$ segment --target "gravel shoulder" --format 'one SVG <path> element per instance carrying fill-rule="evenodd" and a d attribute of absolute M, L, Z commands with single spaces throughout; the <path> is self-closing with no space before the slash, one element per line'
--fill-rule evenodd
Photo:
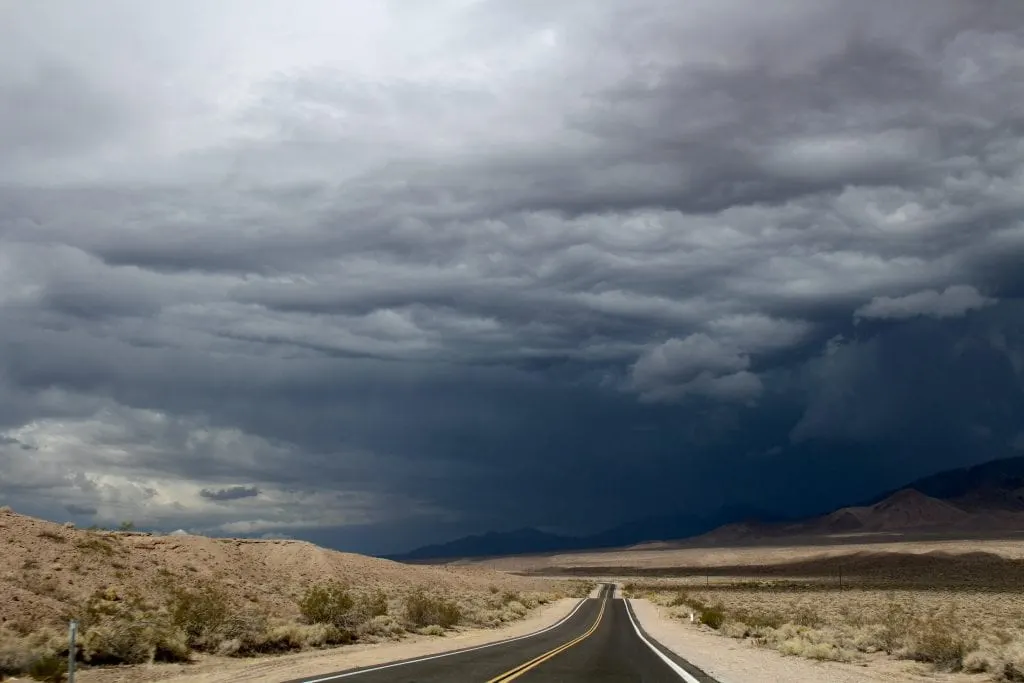
<path fill-rule="evenodd" d="M 188 665 L 175 664 L 80 670 L 77 678 L 80 683 L 141 683 L 151 681 L 172 681 L 176 683 L 226 683 L 244 680 L 250 683 L 278 683 L 283 680 L 304 677 L 313 677 L 342 670 L 428 655 L 495 642 L 528 634 L 550 626 L 568 614 L 580 602 L 575 599 L 562 599 L 535 610 L 523 619 L 501 628 L 466 630 L 443 637 L 411 636 L 404 641 L 350 646 L 281 656 L 241 659 L 205 656 Z"/>
<path fill-rule="evenodd" d="M 881 657 L 873 658 L 860 663 L 817 662 L 796 657 L 785 656 L 773 650 L 759 648 L 747 642 L 725 637 L 667 616 L 661 607 L 643 599 L 630 600 L 636 616 L 646 631 L 655 639 L 723 683 L 856 683 L 907 683 L 928 681 L 946 683 L 978 683 L 987 679 L 983 676 L 964 674 L 939 674 L 920 664 Z"/>

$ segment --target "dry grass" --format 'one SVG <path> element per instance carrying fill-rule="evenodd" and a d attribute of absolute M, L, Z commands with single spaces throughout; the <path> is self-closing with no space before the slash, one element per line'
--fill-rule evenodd
<path fill-rule="evenodd" d="M 786 654 L 820 660 L 869 662 L 873 657 L 888 656 L 931 663 L 938 671 L 988 672 L 994 680 L 1014 680 L 1024 669 L 1024 592 L 995 592 L 984 590 L 923 590 L 913 589 L 879 590 L 852 585 L 842 588 L 814 582 L 722 580 L 706 586 L 699 580 L 668 579 L 627 584 L 627 595 L 647 597 L 669 608 L 670 615 L 689 621 L 691 612 L 702 622 L 729 637 L 745 639 Z"/>

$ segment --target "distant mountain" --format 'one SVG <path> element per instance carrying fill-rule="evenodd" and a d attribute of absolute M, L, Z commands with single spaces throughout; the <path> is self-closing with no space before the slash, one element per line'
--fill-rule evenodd
<path fill-rule="evenodd" d="M 424 546 L 404 554 L 388 556 L 390 560 L 409 561 L 533 554 L 603 548 L 624 547 L 652 541 L 672 540 L 704 533 L 725 523 L 758 518 L 771 521 L 780 521 L 782 517 L 767 511 L 747 507 L 727 506 L 705 516 L 683 514 L 656 516 L 631 521 L 593 535 L 576 537 L 551 534 L 530 528 L 507 532 L 493 532 L 465 537 L 446 543 Z"/>
<path fill-rule="evenodd" d="M 426 546 L 389 559 L 409 561 L 530 554 L 630 546 L 644 543 L 685 539 L 687 543 L 718 543 L 797 535 L 828 535 L 879 532 L 927 531 L 962 532 L 1024 530 L 1024 457 L 1015 457 L 934 474 L 882 494 L 859 505 L 844 507 L 822 516 L 795 520 L 776 513 L 747 507 L 727 506 L 705 516 L 683 514 L 651 517 L 632 521 L 590 536 L 576 537 L 551 534 L 530 528 L 507 532 L 494 532 L 466 537 L 447 543 Z"/>
<path fill-rule="evenodd" d="M 1024 511 L 1024 456 L 990 461 L 979 465 L 940 472 L 914 481 L 903 487 L 915 490 L 933 498 L 949 501 L 964 509 L 973 511 L 994 510 Z M 892 495 L 891 491 L 877 497 L 868 503 L 878 502 Z"/>
<path fill-rule="evenodd" d="M 945 533 L 974 533 L 990 531 L 1024 531 L 1024 511 L 1000 510 L 967 510 L 951 502 L 931 497 L 913 489 L 904 489 L 872 505 L 842 508 L 826 515 L 795 523 L 781 524 L 740 524 L 726 525 L 685 542 L 693 544 L 739 542 L 789 537 L 830 536 L 849 534 L 926 532 Z"/>
<path fill-rule="evenodd" d="M 390 559 L 406 561 L 527 554 L 550 552 L 562 550 L 582 548 L 582 539 L 548 533 L 532 528 L 524 528 L 509 532 L 489 532 L 465 537 L 446 543 L 423 546 L 405 554 L 390 556 Z"/>
<path fill-rule="evenodd" d="M 790 536 L 810 536 L 881 532 L 910 532 L 973 533 L 989 531 L 1024 531 L 1024 456 L 992 461 L 976 466 L 946 471 L 917 480 L 898 490 L 885 493 L 861 505 L 841 508 L 828 514 L 792 523 L 776 524 L 750 523 L 724 525 L 689 541 L 698 543 L 754 540 Z"/>
<path fill-rule="evenodd" d="M 582 539 L 586 548 L 623 547 L 646 541 L 678 538 L 682 535 L 691 535 L 708 529 L 711 523 L 707 519 L 691 515 L 669 515 L 634 520 Z"/>

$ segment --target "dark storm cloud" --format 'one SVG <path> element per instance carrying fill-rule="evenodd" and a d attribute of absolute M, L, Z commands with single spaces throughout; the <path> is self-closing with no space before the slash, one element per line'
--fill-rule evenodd
<path fill-rule="evenodd" d="M 260 492 L 258 488 L 254 486 L 235 486 L 221 489 L 201 489 L 199 495 L 209 500 L 218 501 L 229 501 L 258 496 Z"/>
<path fill-rule="evenodd" d="M 570 531 L 676 509 L 681 481 L 691 508 L 738 502 L 791 507 L 794 485 L 808 510 L 944 466 L 1017 452 L 1024 377 L 1023 279 L 1024 145 L 1024 10 L 1019 3 L 673 2 L 438 3 L 427 15 L 408 7 L 383 20 L 375 3 L 310 3 L 298 14 L 270 1 L 243 12 L 186 1 L 173 11 L 118 4 L 77 10 L 96 33 L 127 11 L 148 39 L 146 57 L 124 64 L 127 47 L 117 37 L 73 36 L 43 10 L 10 8 L 7 24 L 26 26 L 0 72 L 0 90 L 24 105 L 0 108 L 0 176 L 0 497 L 47 515 L 39 490 L 110 520 L 231 533 L 307 533 L 369 548 L 375 527 L 394 545 L 491 527 L 560 524 Z M 280 29 L 306 39 L 280 41 Z"/>
<path fill-rule="evenodd" d="M 968 286 L 952 286 L 942 291 L 927 290 L 902 297 L 878 297 L 854 312 L 857 318 L 880 318 L 899 319 L 912 318 L 918 316 L 929 316 L 938 318 L 959 317 L 971 310 L 991 305 L 996 302 L 981 295 L 975 288 Z"/>

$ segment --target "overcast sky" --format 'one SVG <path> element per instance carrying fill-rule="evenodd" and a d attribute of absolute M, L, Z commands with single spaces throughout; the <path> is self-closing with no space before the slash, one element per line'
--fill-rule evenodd
<path fill-rule="evenodd" d="M 578 534 L 649 515 L 741 504 L 799 513 L 849 501 L 934 471 L 1024 452 L 1024 2 L 976 0 L 545 0 L 181 0 L 175 1 L 0 2 L 0 503 L 45 518 L 228 534 L 285 534 L 370 553 L 394 551 L 467 533 L 526 526 Z"/>

